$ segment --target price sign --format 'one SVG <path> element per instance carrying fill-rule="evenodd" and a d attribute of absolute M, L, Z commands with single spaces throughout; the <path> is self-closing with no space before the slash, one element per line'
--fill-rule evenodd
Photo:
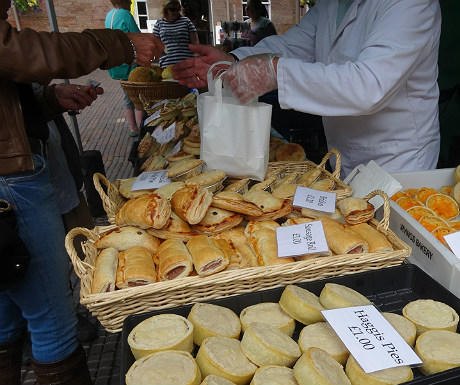
<path fill-rule="evenodd" d="M 450 247 L 453 253 L 459 258 L 460 258 L 460 231 L 450 234 L 444 236 L 444 238 Z"/>
<path fill-rule="evenodd" d="M 171 182 L 167 175 L 168 170 L 159 170 L 157 171 L 152 171 L 144 172 L 139 175 L 134 182 L 132 187 L 132 191 L 148 189 L 155 189 L 167 184 Z"/>
<path fill-rule="evenodd" d="M 145 119 L 144 124 L 145 125 L 146 125 L 158 117 L 159 117 L 161 109 L 159 109 L 152 114 L 152 115 Z M 157 107 L 166 103 L 167 103 L 168 100 L 163 100 L 159 102 L 158 102 L 151 107 L 151 109 L 153 109 Z"/>
<path fill-rule="evenodd" d="M 423 363 L 411 348 L 400 335 L 372 304 L 366 306 L 360 306 L 328 310 L 321 311 L 324 317 L 365 372 L 369 373 L 393 367 L 412 365 L 419 365 Z"/>
<path fill-rule="evenodd" d="M 334 213 L 336 205 L 336 194 L 298 186 L 295 193 L 293 201 L 293 206 L 299 207 L 303 207 L 319 211 L 330 213 Z"/>
<path fill-rule="evenodd" d="M 289 257 L 328 251 L 328 247 L 321 221 L 313 221 L 311 222 L 289 226 L 284 226 L 276 228 L 276 232 L 278 251 L 278 257 Z"/>
<path fill-rule="evenodd" d="M 152 135 L 156 140 L 157 142 L 161 144 L 166 143 L 170 141 L 174 138 L 175 132 L 175 122 L 170 125 L 170 126 L 163 130 L 162 127 L 158 126 L 155 129 L 152 134 Z"/>

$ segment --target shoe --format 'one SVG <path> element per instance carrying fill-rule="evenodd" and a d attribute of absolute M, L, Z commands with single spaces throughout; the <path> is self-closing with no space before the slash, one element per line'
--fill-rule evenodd
<path fill-rule="evenodd" d="M 0 385 L 19 385 L 21 382 L 21 370 L 22 358 L 23 340 L 23 336 L 20 339 L 10 342 L 0 344 Z"/>
<path fill-rule="evenodd" d="M 140 133 L 131 131 L 130 133 L 130 137 L 137 137 L 140 135 L 138 134 Z"/>

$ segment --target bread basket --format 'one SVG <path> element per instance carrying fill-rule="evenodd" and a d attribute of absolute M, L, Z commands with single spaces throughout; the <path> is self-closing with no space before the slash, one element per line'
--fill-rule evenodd
<path fill-rule="evenodd" d="M 177 99 L 187 95 L 190 91 L 190 89 L 174 81 L 143 82 L 139 82 L 121 81 L 121 84 L 133 103 L 136 109 L 144 110 L 144 106 L 141 100 L 142 99 L 149 101 L 160 101 L 166 99 Z"/>
<path fill-rule="evenodd" d="M 192 276 L 169 281 L 158 282 L 143 286 L 133 287 L 112 292 L 91 294 L 91 286 L 97 253 L 94 243 L 102 234 L 116 226 L 97 227 L 92 230 L 79 227 L 72 229 L 66 236 L 65 245 L 76 272 L 81 280 L 80 302 L 92 312 L 109 332 L 119 332 L 126 317 L 133 314 L 174 307 L 196 302 L 203 302 L 218 298 L 257 291 L 299 282 L 310 281 L 399 265 L 409 257 L 411 248 L 403 242 L 388 228 L 390 208 L 389 200 L 384 192 L 376 190 L 363 199 L 368 200 L 377 194 L 384 198 L 384 213 L 381 222 L 373 219 L 368 223 L 386 235 L 395 250 L 386 252 L 338 255 L 318 258 L 286 264 L 255 267 L 220 272 L 206 277 Z M 81 260 L 76 252 L 75 237 L 83 238 L 82 247 L 86 259 Z"/>

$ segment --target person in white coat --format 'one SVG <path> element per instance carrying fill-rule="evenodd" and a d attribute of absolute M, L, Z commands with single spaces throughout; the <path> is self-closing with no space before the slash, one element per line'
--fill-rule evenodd
<path fill-rule="evenodd" d="M 223 60 L 238 61 L 227 70 L 224 80 L 243 103 L 278 88 L 280 106 L 284 109 L 291 109 L 322 116 L 328 147 L 338 149 L 342 156 L 342 177 L 346 176 L 358 165 L 374 160 L 389 172 L 416 171 L 436 168 L 439 153 L 440 139 L 438 116 L 437 62 L 441 25 L 439 0 L 317 0 L 316 5 L 306 13 L 299 23 L 282 35 L 267 37 L 253 47 L 241 47 L 228 55 L 214 47 L 190 46 L 198 56 L 175 65 L 175 79 L 191 87 L 202 87 L 206 85 L 206 75 L 210 64 Z"/>

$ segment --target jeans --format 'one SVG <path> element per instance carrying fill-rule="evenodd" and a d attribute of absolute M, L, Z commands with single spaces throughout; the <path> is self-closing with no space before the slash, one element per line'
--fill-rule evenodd
<path fill-rule="evenodd" d="M 52 362 L 65 358 L 77 348 L 77 320 L 75 312 L 75 305 L 70 288 L 69 277 L 69 258 L 64 247 L 65 233 L 62 220 L 57 208 L 45 161 L 40 156 L 34 156 L 35 170 L 7 176 L 0 176 L 0 198 L 5 200 L 13 206 L 17 217 L 19 235 L 29 250 L 30 262 L 26 276 L 9 289 L 0 293 L 0 343 L 12 341 L 20 337 L 27 327 L 31 336 L 33 358 L 40 362 Z"/>

